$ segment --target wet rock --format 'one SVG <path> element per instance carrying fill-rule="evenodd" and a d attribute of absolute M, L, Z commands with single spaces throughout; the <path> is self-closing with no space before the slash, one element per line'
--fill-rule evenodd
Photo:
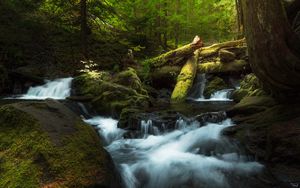
<path fill-rule="evenodd" d="M 227 116 L 225 112 L 207 112 L 209 113 L 205 113 L 198 115 L 195 117 L 193 118 L 202 124 L 209 122 L 210 123 L 218 123 L 226 119 L 227 117 Z"/>
<path fill-rule="evenodd" d="M 119 176 L 115 174 L 114 165 L 109 155 L 103 148 L 99 137 L 93 128 L 87 125 L 71 111 L 62 104 L 56 101 L 50 100 L 43 102 L 25 102 L 2 106 L 0 110 L 1 115 L 0 120 L 0 134 L 1 163 L 0 186 L 3 187 L 120 187 L 120 180 Z"/>
<path fill-rule="evenodd" d="M 204 91 L 203 95 L 204 93 L 205 98 L 209 98 L 213 93 L 220 90 L 227 89 L 229 87 L 225 82 L 224 80 L 219 77 L 213 77 L 207 84 L 207 85 L 204 90 Z"/>
<path fill-rule="evenodd" d="M 244 97 L 249 96 L 265 96 L 268 94 L 262 89 L 262 85 L 256 76 L 252 73 L 247 75 L 242 80 L 240 86 L 241 87 L 233 92 L 232 97 L 233 98 L 235 102 L 237 102 L 241 101 Z"/>
<path fill-rule="evenodd" d="M 300 131 L 299 127 L 300 121 L 300 104 L 296 103 L 280 104 L 270 97 L 262 96 L 257 96 L 253 97 L 246 97 L 238 104 L 227 112 L 230 117 L 238 124 L 223 131 L 225 134 L 238 140 L 243 145 L 246 147 L 247 151 L 255 156 L 257 160 L 264 162 L 268 167 L 273 176 L 277 178 L 277 181 L 281 182 L 283 187 L 288 187 L 292 185 L 287 182 L 293 183 L 298 181 L 300 177 Z"/>

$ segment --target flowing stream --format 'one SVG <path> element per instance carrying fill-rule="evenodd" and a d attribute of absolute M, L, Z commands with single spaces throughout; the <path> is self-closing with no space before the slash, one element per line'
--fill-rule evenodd
<path fill-rule="evenodd" d="M 13 97 L 14 99 L 33 100 L 43 100 L 49 98 L 60 100 L 66 99 L 66 98 L 70 96 L 71 92 L 71 85 L 73 78 L 60 78 L 62 79 L 58 79 L 51 81 L 48 80 L 44 85 L 40 86 L 30 87 L 26 94 L 23 95 L 19 97 Z"/>
<path fill-rule="evenodd" d="M 85 121 L 99 128 L 101 135 L 107 144 L 106 149 L 111 155 L 114 161 L 120 170 L 124 183 L 127 188 L 173 188 L 189 187 L 218 188 L 234 187 L 239 184 L 239 180 L 252 176 L 260 172 L 264 167 L 260 164 L 249 159 L 252 159 L 242 154 L 236 145 L 221 135 L 223 129 L 233 125 L 230 119 L 217 123 L 207 123 L 202 127 L 198 121 L 188 122 L 181 119 L 177 121 L 176 129 L 171 131 L 157 132 L 153 135 L 150 135 L 150 129 L 155 129 L 150 120 L 140 122 L 141 133 L 141 137 L 133 139 L 125 139 L 121 137 L 126 131 L 117 127 L 117 121 L 110 118 L 96 117 Z M 239 177 L 239 179 L 234 179 L 234 177 Z"/>
<path fill-rule="evenodd" d="M 125 139 L 126 130 L 118 128 L 118 121 L 108 117 L 97 116 L 90 119 L 84 119 L 85 122 L 97 128 L 104 142 L 106 150 L 109 152 L 121 175 L 123 183 L 126 188 L 216 188 L 227 188 L 242 187 L 246 188 L 261 187 L 256 184 L 257 180 L 254 177 L 262 171 L 264 167 L 244 154 L 237 144 L 229 140 L 220 133 L 226 128 L 234 125 L 232 121 L 228 119 L 218 123 L 200 123 L 195 120 L 188 121 L 181 118 L 176 121 L 174 130 L 160 129 L 154 125 L 151 119 L 141 120 L 139 124 L 140 128 L 139 133 L 134 139 Z M 49 81 L 44 85 L 30 88 L 27 93 L 18 99 L 38 99 L 40 100 L 48 98 L 59 99 L 64 99 L 70 95 L 72 78 L 66 78 Z M 221 100 L 228 99 L 228 91 L 224 90 L 213 94 L 210 100 Z M 77 104 L 87 115 L 88 111 L 82 103 Z M 201 75 L 199 79 L 205 82 L 205 76 Z M 204 87 L 203 83 L 197 86 Z"/>

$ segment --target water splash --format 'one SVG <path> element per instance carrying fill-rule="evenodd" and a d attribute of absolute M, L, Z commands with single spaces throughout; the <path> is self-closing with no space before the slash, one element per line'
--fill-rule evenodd
<path fill-rule="evenodd" d="M 226 89 L 218 91 L 217 91 L 212 94 L 209 99 L 205 99 L 204 97 L 196 99 L 193 100 L 197 101 L 201 101 L 204 102 L 209 101 L 207 102 L 212 101 L 232 101 L 234 100 L 230 99 L 230 94 L 232 93 L 233 89 Z"/>
<path fill-rule="evenodd" d="M 91 119 L 85 120 L 84 121 L 89 124 L 96 126 L 99 130 L 100 133 L 107 145 L 112 143 L 114 141 L 122 138 L 122 137 L 125 132 L 124 130 L 120 129 L 117 127 L 118 121 L 111 118 L 107 118 L 98 116 Z"/>

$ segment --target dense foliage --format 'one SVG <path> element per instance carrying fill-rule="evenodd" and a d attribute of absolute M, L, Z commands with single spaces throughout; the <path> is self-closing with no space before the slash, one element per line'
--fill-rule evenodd
<path fill-rule="evenodd" d="M 49 72 L 54 65 L 59 70 L 70 72 L 80 65 L 79 61 L 87 58 L 92 60 L 103 68 L 118 68 L 129 48 L 133 49 L 137 57 L 150 56 L 190 41 L 196 35 L 203 37 L 206 42 L 229 39 L 234 37 L 236 28 L 236 15 L 234 0 L 178 0 L 174 1 L 168 0 L 102 0 L 27 0 L 23 1 L 15 0 L 0 0 L 0 22 L 1 26 L 0 47 L 0 62 L 6 64 L 10 69 L 22 66 L 35 64 L 39 65 L 44 72 Z"/>

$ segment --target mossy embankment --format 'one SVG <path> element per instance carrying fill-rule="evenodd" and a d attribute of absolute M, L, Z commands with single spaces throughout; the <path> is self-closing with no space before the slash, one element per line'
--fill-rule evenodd
<path fill-rule="evenodd" d="M 87 125 L 61 103 L 52 100 L 43 102 L 25 102 L 2 106 L 0 110 L 1 115 L 0 120 L 0 166 L 1 170 L 0 177 L 0 187 L 93 187 L 97 186 L 102 187 L 119 187 L 118 176 L 114 174 L 114 166 L 109 156 L 103 148 L 99 137 L 93 128 Z"/>

